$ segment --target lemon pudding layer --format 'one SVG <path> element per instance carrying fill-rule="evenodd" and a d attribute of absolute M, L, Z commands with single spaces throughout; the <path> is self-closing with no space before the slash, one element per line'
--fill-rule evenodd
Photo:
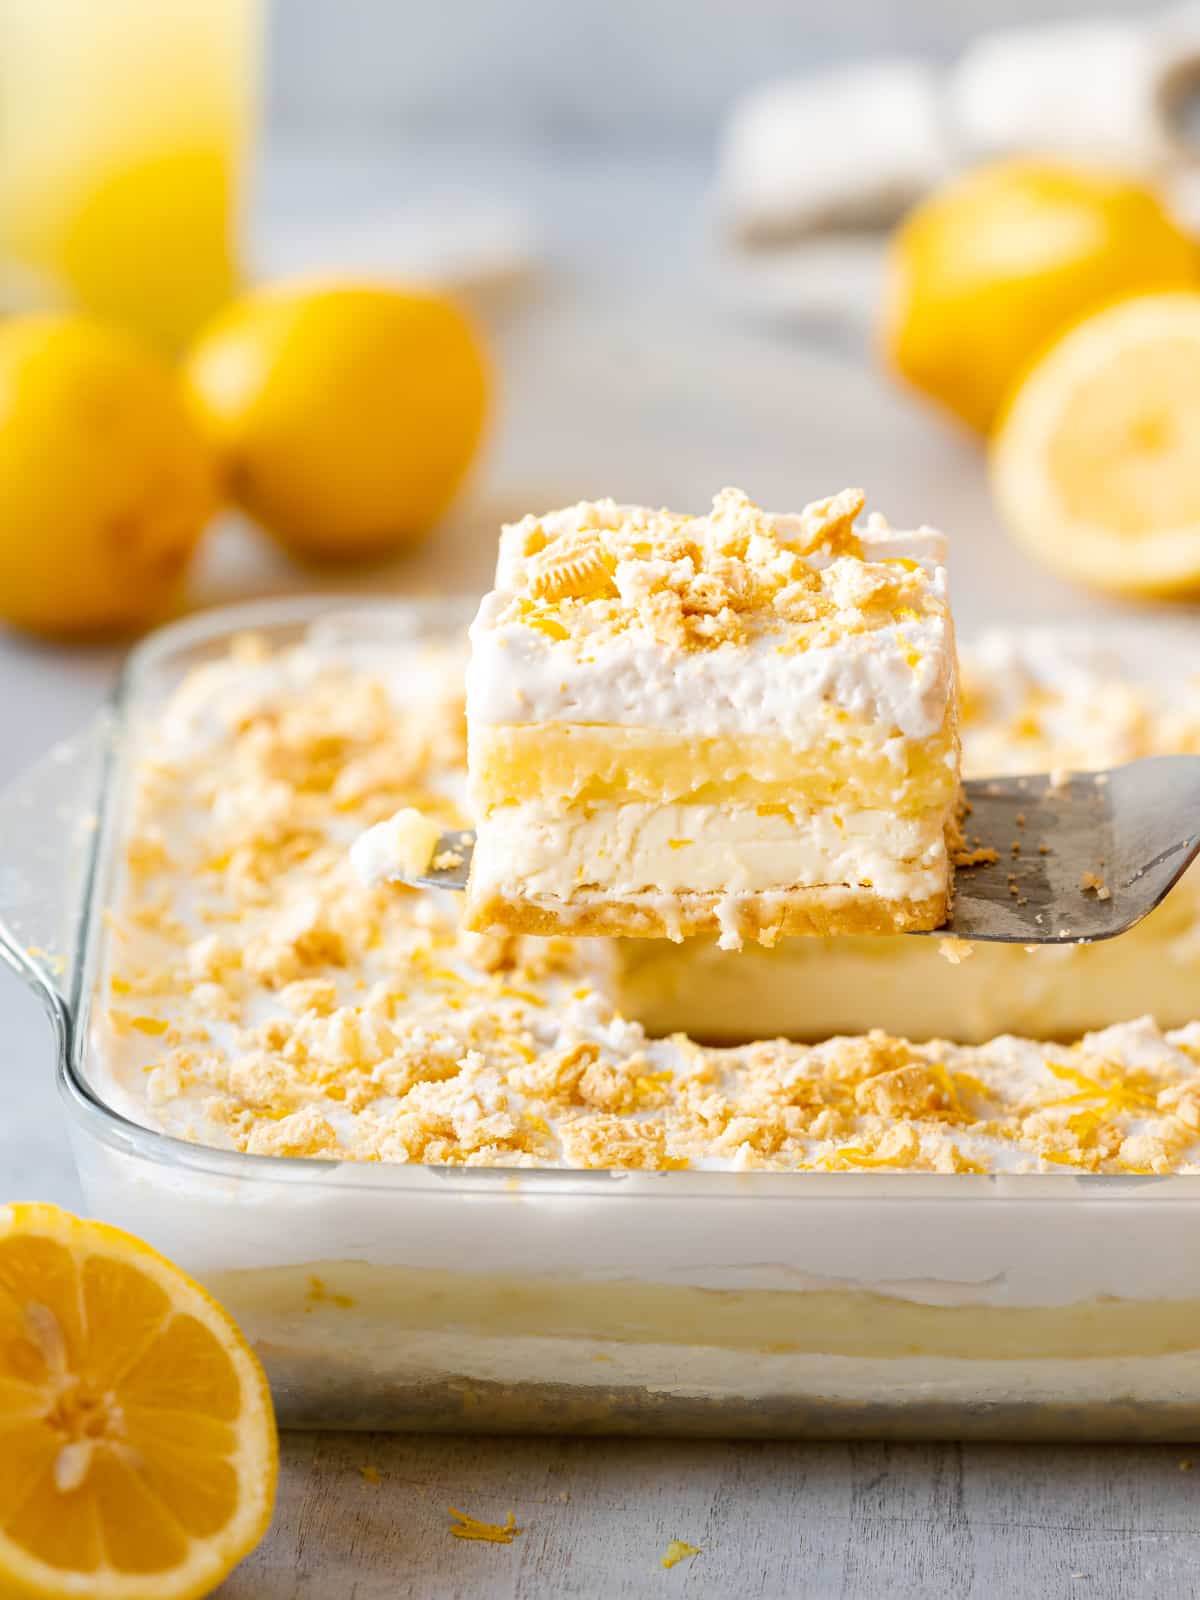
<path fill-rule="evenodd" d="M 950 868 L 946 838 L 959 799 L 955 661 L 940 534 L 891 532 L 878 517 L 854 531 L 863 496 L 850 490 L 794 515 L 766 515 L 735 490 L 725 490 L 703 518 L 597 501 L 524 520 L 502 533 L 495 590 L 485 597 L 473 628 L 467 699 L 471 805 L 478 828 L 465 923 L 477 931 L 668 936 L 713 932 L 730 948 L 749 936 L 770 944 L 782 933 L 877 933 L 938 926 L 949 910 Z"/>

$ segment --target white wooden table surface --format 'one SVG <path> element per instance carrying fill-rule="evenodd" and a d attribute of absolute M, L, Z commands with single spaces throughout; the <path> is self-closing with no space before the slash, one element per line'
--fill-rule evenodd
<path fill-rule="evenodd" d="M 286 1438 L 283 1488 L 271 1538 L 219 1591 L 222 1600 L 411 1600 L 539 1600 L 566 1595 L 612 1600 L 644 1596 L 735 1597 L 739 1600 L 874 1600 L 894 1596 L 954 1600 L 1125 1600 L 1200 1594 L 1200 1462 L 1178 1447 L 1115 1448 L 917 1445 L 400 1438 L 375 1435 L 297 1434 Z M 510 1546 L 458 1541 L 450 1533 L 448 1505 L 500 1524 L 511 1510 L 524 1532 Z M 664 1571 L 661 1556 L 676 1537 L 702 1553 Z M 364 1464 L 378 1469 L 377 1486 L 360 1476 Z"/>
<path fill-rule="evenodd" d="M 455 1596 L 784 1596 L 1173 1597 L 1200 1594 L 1200 1447 L 1194 1474 L 1187 1447 L 1136 1448 L 820 1445 L 400 1438 L 299 1434 L 285 1437 L 278 1517 L 267 1541 L 220 1590 L 224 1600 L 435 1600 Z M 996 523 L 977 450 L 892 391 L 843 340 L 791 336 L 745 325 L 717 306 L 703 268 L 703 174 L 667 163 L 543 165 L 502 153 L 410 152 L 379 161 L 326 155 L 277 160 L 267 177 L 264 231 L 276 254 L 336 258 L 306 245 L 305 216 L 323 220 L 321 238 L 340 238 L 355 226 L 473 203 L 515 205 L 544 241 L 544 272 L 503 314 L 495 332 L 504 397 L 487 461 L 469 497 L 426 551 L 385 571 L 345 578 L 340 587 L 402 593 L 482 586 L 500 518 L 596 494 L 699 509 L 725 483 L 739 484 L 765 505 L 784 508 L 855 482 L 896 522 L 928 520 L 952 534 L 956 608 L 965 634 L 993 621 L 1101 615 L 1113 606 L 1059 585 L 1012 550 Z M 0 1199 L 37 1198 L 81 1205 L 55 1097 L 48 1035 L 33 999 L 0 972 Z M 42 645 L 0 633 L 0 783 L 88 717 L 107 691 L 118 652 Z M 211 541 L 197 572 L 190 603 L 204 605 L 313 586 L 233 520 Z M 525 1532 L 510 1546 L 460 1542 L 450 1537 L 447 1505 L 499 1523 L 511 1509 Z M 700 1547 L 702 1554 L 664 1571 L 660 1557 L 673 1537 Z M 1171 623 L 1200 633 L 1195 615 Z"/>

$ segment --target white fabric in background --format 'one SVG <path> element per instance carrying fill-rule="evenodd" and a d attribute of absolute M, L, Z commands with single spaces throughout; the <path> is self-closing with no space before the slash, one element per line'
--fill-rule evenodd
<path fill-rule="evenodd" d="M 869 226 L 897 212 L 951 171 L 952 153 L 942 125 L 940 76 L 932 66 L 918 61 L 897 59 L 841 68 L 801 80 L 769 84 L 740 100 L 726 127 L 719 183 L 733 230 L 764 237 L 793 229 Z"/>
<path fill-rule="evenodd" d="M 765 84 L 741 98 L 727 119 L 719 168 L 719 207 L 729 235 L 750 243 L 775 242 L 865 226 L 882 227 L 950 171 L 979 160 L 1023 153 L 1093 161 L 1174 182 L 1200 154 L 1200 117 L 1177 117 L 1179 91 L 1200 82 L 1200 9 L 1188 6 L 1143 23 L 1101 19 L 1000 30 L 980 35 L 947 70 L 903 57 Z"/>
<path fill-rule="evenodd" d="M 949 75 L 947 87 L 949 120 L 961 157 L 971 159 L 1037 151 L 1116 164 L 1143 172 L 1156 172 L 1169 161 L 1173 149 L 1156 91 L 1171 58 L 1157 30 L 1130 22 L 1098 21 L 985 33 L 968 46 Z"/>

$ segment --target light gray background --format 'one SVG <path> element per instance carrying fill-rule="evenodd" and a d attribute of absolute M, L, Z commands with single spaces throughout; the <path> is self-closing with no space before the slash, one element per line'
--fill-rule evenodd
<path fill-rule="evenodd" d="M 275 0 L 271 113 L 276 127 L 289 133 L 427 131 L 457 138 L 474 133 L 562 144 L 696 147 L 711 139 L 717 119 L 735 94 L 767 77 L 871 54 L 911 53 L 946 60 L 977 32 L 1003 25 L 1096 15 L 1153 16 L 1164 8 L 1147 4 L 1107 7 L 1082 0 L 783 0 L 431 0 L 423 5 L 404 0 Z"/>
<path fill-rule="evenodd" d="M 256 256 L 283 265 L 323 260 L 434 218 L 506 218 L 537 248 L 538 270 L 486 308 L 503 394 L 486 459 L 467 497 L 425 552 L 380 572 L 347 575 L 335 586 L 400 593 L 483 586 L 500 517 L 596 493 L 697 507 L 728 481 L 779 507 L 858 481 L 894 520 L 936 522 L 952 534 L 956 605 L 967 633 L 993 620 L 1106 615 L 1126 610 L 1059 584 L 1014 552 L 994 518 L 978 447 L 890 388 L 856 334 L 838 325 L 787 333 L 733 315 L 712 269 L 706 205 L 714 121 L 733 88 L 779 67 L 901 45 L 943 54 L 998 9 L 975 0 L 819 6 L 774 0 L 568 4 L 566 0 L 395 5 L 384 0 L 280 0 L 274 11 L 268 132 L 252 227 Z M 721 1595 L 1173 1596 L 1200 1593 L 1196 1484 L 1186 1450 L 687 1445 L 295 1438 L 287 1441 L 280 1513 L 270 1540 L 225 1590 L 233 1600 L 390 1600 L 399 1595 Z M 0 971 L 0 1195 L 80 1203 L 54 1095 L 48 1033 L 32 998 Z M 87 718 L 106 692 L 121 651 L 44 645 L 0 632 L 0 782 Z M 194 606 L 311 587 L 313 582 L 230 518 L 206 545 L 189 597 Z M 457 1544 L 446 1533 L 445 1502 L 500 1519 L 511 1506 L 529 1531 L 512 1549 Z M 675 1535 L 705 1547 L 705 1556 L 665 1573 L 657 1558 Z M 384 1482 L 372 1491 L 355 1469 L 372 1459 Z M 1005 6 L 1009 18 L 1081 7 Z M 1173 614 L 1164 625 L 1196 631 L 1195 618 Z"/>

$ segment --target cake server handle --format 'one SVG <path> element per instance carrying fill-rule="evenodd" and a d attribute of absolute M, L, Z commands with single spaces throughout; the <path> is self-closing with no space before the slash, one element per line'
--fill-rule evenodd
<path fill-rule="evenodd" d="M 0 958 L 45 1000 L 65 1001 L 71 991 L 97 840 L 97 797 L 112 730 L 111 714 L 103 712 L 77 734 L 63 741 L 0 790 Z"/>

